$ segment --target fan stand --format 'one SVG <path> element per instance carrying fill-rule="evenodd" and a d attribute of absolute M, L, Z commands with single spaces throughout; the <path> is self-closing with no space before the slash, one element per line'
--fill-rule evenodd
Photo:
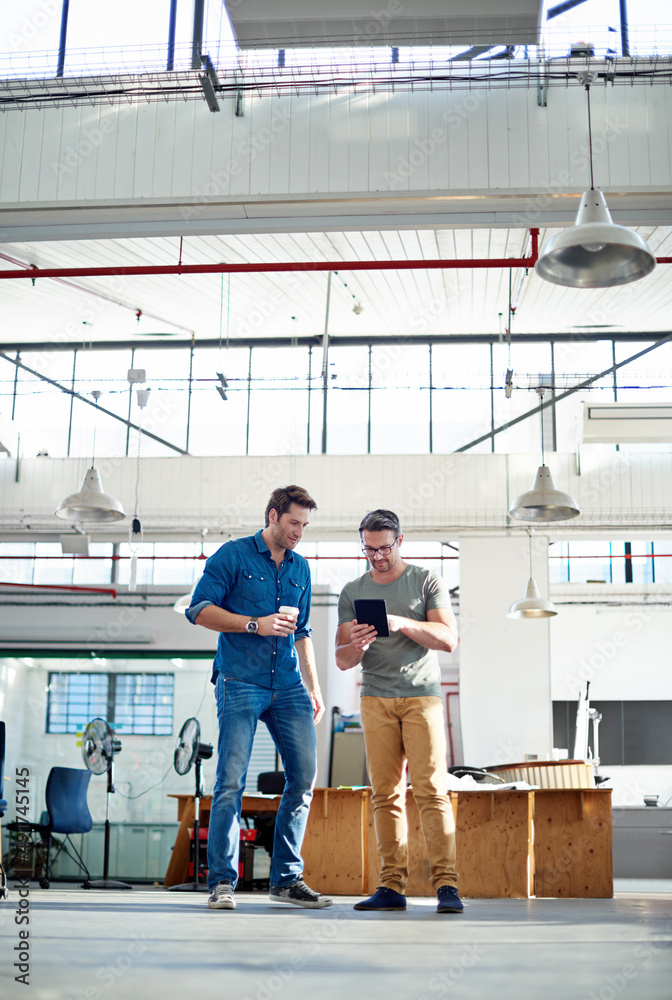
<path fill-rule="evenodd" d="M 198 866 L 200 842 L 199 837 L 200 800 L 202 796 L 201 781 L 201 757 L 197 754 L 195 762 L 195 814 L 193 830 L 193 838 L 190 853 L 192 865 L 193 878 L 191 882 L 168 887 L 168 891 L 183 891 L 206 892 L 210 891 L 208 886 L 198 882 Z"/>
<path fill-rule="evenodd" d="M 120 881 L 109 879 L 110 819 L 109 820 L 110 806 L 110 795 L 115 792 L 113 781 L 113 759 L 110 759 L 107 771 L 108 776 L 107 783 L 106 814 L 104 834 L 104 868 L 102 880 L 89 880 L 85 887 L 95 889 L 116 889 L 120 890 L 133 888 L 130 884 Z"/>

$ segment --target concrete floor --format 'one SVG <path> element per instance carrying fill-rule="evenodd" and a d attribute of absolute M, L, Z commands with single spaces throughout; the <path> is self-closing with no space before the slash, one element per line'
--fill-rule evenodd
<path fill-rule="evenodd" d="M 2 997 L 36 1000 L 218 1000 L 369 1000 L 430 1000 L 441 997 L 484 1000 L 672 1000 L 672 882 L 617 881 L 615 898 L 603 900 L 467 900 L 464 915 L 437 916 L 431 899 L 412 898 L 405 913 L 362 913 L 351 909 L 356 897 L 337 897 L 332 908 L 313 911 L 272 903 L 261 893 L 237 894 L 237 911 L 208 911 L 205 894 L 175 893 L 139 885 L 126 892 L 90 890 L 55 882 L 48 891 L 31 882 L 29 894 L 29 988 L 14 981 L 19 931 L 27 927 L 16 923 L 19 894 L 11 885 L 9 898 L 0 902 L 0 988 Z"/>

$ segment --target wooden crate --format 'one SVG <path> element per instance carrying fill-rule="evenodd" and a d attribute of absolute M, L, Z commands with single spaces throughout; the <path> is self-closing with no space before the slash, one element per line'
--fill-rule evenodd
<path fill-rule="evenodd" d="M 576 790 L 539 790 L 535 792 L 535 893 L 536 897 L 609 898 L 613 895 L 611 789 Z"/>
<path fill-rule="evenodd" d="M 315 789 L 302 850 L 305 882 L 314 890 L 324 894 L 356 895 L 369 893 L 369 869 L 368 865 L 369 839 L 368 816 L 369 788 L 335 789 Z"/>
<path fill-rule="evenodd" d="M 488 792 L 450 792 L 456 829 L 457 869 L 460 895 L 484 898 L 525 898 L 530 895 L 534 868 L 532 837 L 533 797 L 527 792 L 506 791 Z M 429 863 L 417 805 L 409 788 L 406 805 L 409 852 L 409 874 L 406 893 L 411 896 L 433 896 L 434 892 L 429 881 Z M 379 883 L 380 862 L 373 825 L 373 809 L 370 805 L 369 828 L 369 884 L 375 888 Z"/>

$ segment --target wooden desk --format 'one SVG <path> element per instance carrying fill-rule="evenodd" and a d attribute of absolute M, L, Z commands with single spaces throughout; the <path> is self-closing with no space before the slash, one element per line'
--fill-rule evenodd
<path fill-rule="evenodd" d="M 186 794 L 171 794 L 168 796 L 178 799 L 177 818 L 180 823 L 164 881 L 166 887 L 185 883 L 190 880 L 188 876 L 190 855 L 190 830 L 193 826 L 195 817 L 195 796 Z M 258 815 L 276 813 L 280 802 L 280 796 L 271 798 L 259 796 L 251 796 L 243 795 L 242 817 L 251 817 Z M 199 822 L 200 828 L 207 828 L 209 824 L 212 796 L 204 796 L 200 798 Z"/>
<path fill-rule="evenodd" d="M 461 896 L 476 898 L 525 898 L 532 896 L 579 898 L 608 898 L 613 897 L 611 791 L 606 789 L 556 789 L 535 791 L 451 792 L 451 802 L 456 822 L 457 864 Z M 373 826 L 373 814 L 369 788 L 357 789 L 315 789 L 303 846 L 304 876 L 309 885 L 322 893 L 367 895 L 378 885 L 380 863 Z M 408 895 L 433 896 L 429 882 L 429 866 L 417 808 L 410 789 L 407 796 L 409 851 Z M 164 884 L 168 886 L 187 881 L 189 853 L 189 831 L 194 819 L 194 796 L 177 795 L 180 826 Z M 276 812 L 280 798 L 243 797 L 243 816 Z M 200 825 L 208 826 L 211 796 L 201 798 Z"/>

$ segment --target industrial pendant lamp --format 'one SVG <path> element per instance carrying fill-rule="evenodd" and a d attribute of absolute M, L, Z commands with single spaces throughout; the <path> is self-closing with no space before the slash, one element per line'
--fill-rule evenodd
<path fill-rule="evenodd" d="M 120 520 L 126 517 L 122 504 L 115 498 L 103 492 L 101 478 L 95 467 L 95 439 L 96 427 L 94 423 L 94 434 L 91 467 L 87 471 L 82 482 L 79 492 L 68 495 L 59 503 L 54 513 L 57 517 L 74 522 L 89 522 L 102 523 Z M 95 390 L 92 394 L 96 402 L 96 408 L 101 393 Z"/>
<path fill-rule="evenodd" d="M 617 286 L 643 278 L 655 268 L 656 260 L 643 238 L 633 231 L 613 222 L 602 191 L 594 188 L 591 120 L 590 111 L 590 85 L 597 78 L 595 73 L 582 73 L 577 76 L 587 93 L 590 172 L 590 189 L 584 192 L 574 225 L 549 240 L 542 248 L 535 266 L 535 272 L 542 278 L 552 283 L 573 288 L 601 288 Z"/>
<path fill-rule="evenodd" d="M 510 606 L 505 617 L 513 619 L 535 619 L 551 617 L 558 613 L 553 604 L 540 596 L 536 583 L 532 576 L 532 554 L 531 541 L 532 529 L 528 529 L 529 541 L 529 552 L 530 576 L 524 597 Z"/>
<path fill-rule="evenodd" d="M 549 469 L 545 464 L 543 418 L 543 397 L 545 389 L 541 387 L 536 390 L 540 397 L 542 464 L 538 469 L 531 490 L 519 495 L 510 506 L 509 516 L 521 520 L 545 523 L 572 519 L 581 513 L 578 505 L 571 495 L 556 489 Z"/>

